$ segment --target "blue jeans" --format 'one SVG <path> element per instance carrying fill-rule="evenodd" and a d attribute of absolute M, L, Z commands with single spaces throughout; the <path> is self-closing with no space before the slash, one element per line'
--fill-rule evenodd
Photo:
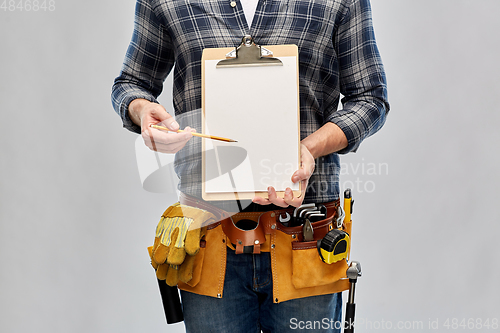
<path fill-rule="evenodd" d="M 272 333 L 291 332 L 340 332 L 342 305 L 341 293 L 290 300 L 277 304 L 273 303 L 273 290 L 270 253 L 262 253 L 257 255 L 249 254 L 236 254 L 228 247 L 226 272 L 223 297 L 219 299 L 187 292 L 181 291 L 186 330 L 187 333 L 210 332 L 247 333 L 274 332 Z"/>

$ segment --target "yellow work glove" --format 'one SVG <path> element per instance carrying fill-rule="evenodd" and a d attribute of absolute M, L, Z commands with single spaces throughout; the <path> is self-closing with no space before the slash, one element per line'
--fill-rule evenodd
<path fill-rule="evenodd" d="M 192 278 L 193 267 L 195 255 L 199 252 L 201 238 L 205 235 L 206 229 L 204 226 L 216 221 L 215 217 L 211 212 L 177 203 L 168 208 L 163 214 L 157 227 L 155 239 L 153 247 L 149 248 L 152 266 L 156 269 L 156 274 L 159 280 L 165 280 L 168 285 L 173 286 L 177 285 L 178 281 L 187 282 Z"/>

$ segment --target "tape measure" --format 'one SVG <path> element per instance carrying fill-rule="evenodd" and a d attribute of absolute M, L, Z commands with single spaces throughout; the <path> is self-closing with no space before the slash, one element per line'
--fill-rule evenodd
<path fill-rule="evenodd" d="M 322 261 L 328 264 L 331 264 L 347 258 L 349 252 L 350 240 L 349 234 L 339 229 L 334 229 L 329 231 L 326 236 L 322 239 L 318 240 L 317 245 L 319 255 Z"/>

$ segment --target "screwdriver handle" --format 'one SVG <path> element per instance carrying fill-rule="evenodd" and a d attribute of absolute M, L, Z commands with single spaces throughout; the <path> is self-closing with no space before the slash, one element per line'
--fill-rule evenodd
<path fill-rule="evenodd" d="M 344 327 L 344 333 L 354 333 L 354 328 L 355 308 L 355 303 L 347 303 L 346 305 L 346 309 Z"/>
<path fill-rule="evenodd" d="M 351 221 L 352 207 L 353 202 L 352 199 L 351 189 L 346 189 L 344 192 L 344 213 L 345 211 L 344 223 L 349 222 Z"/>

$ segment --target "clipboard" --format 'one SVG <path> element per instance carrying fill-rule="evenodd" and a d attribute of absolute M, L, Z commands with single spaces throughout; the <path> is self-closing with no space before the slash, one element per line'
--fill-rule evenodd
<path fill-rule="evenodd" d="M 291 181 L 292 174 L 300 168 L 300 113 L 298 67 L 298 47 L 294 45 L 278 45 L 261 47 L 255 44 L 250 36 L 245 36 L 239 48 L 212 48 L 204 49 L 202 57 L 202 124 L 203 134 L 223 136 L 237 141 L 237 143 L 217 142 L 213 140 L 202 140 L 202 196 L 204 200 L 246 200 L 258 196 L 268 198 L 267 186 L 272 186 L 276 189 L 277 195 L 283 197 L 286 188 L 291 187 L 295 197 L 300 197 L 302 191 L 300 183 L 294 185 Z"/>

